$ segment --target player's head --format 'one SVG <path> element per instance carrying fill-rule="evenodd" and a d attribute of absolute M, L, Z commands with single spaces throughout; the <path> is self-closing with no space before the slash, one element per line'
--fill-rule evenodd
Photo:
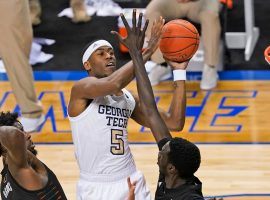
<path fill-rule="evenodd" d="M 17 128 L 23 132 L 24 133 L 27 147 L 27 149 L 33 153 L 35 155 L 37 155 L 37 150 L 35 149 L 35 145 L 34 145 L 32 140 L 31 139 L 31 135 L 28 133 L 24 132 L 23 126 L 22 125 L 18 120 L 18 114 L 16 113 L 12 113 L 8 112 L 4 113 L 5 112 L 0 112 L 0 127 L 3 126 L 13 126 Z M 6 151 L 7 151 L 4 146 L 1 145 L 1 142 L 0 144 L 0 156 L 5 155 Z"/>
<path fill-rule="evenodd" d="M 113 48 L 112 46 L 108 41 L 104 40 L 95 40 L 87 45 L 83 51 L 82 62 L 85 69 L 88 73 L 89 75 L 94 76 L 98 78 L 101 78 L 106 77 L 113 73 L 116 69 L 116 60 Z"/>
<path fill-rule="evenodd" d="M 165 144 L 162 149 L 159 153 L 158 158 L 158 163 L 161 174 L 162 172 L 166 177 L 166 175 L 173 174 L 178 174 L 178 176 L 184 179 L 186 179 L 192 177 L 199 167 L 200 166 L 201 158 L 199 148 L 194 144 L 184 139 L 180 138 L 173 138 Z"/>

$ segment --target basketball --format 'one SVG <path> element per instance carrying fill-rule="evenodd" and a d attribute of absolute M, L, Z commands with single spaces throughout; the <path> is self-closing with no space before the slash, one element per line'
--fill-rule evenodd
<path fill-rule="evenodd" d="M 264 52 L 265 59 L 268 63 L 269 65 L 270 63 L 270 46 L 266 48 Z"/>
<path fill-rule="evenodd" d="M 159 46 L 164 58 L 171 61 L 179 62 L 183 62 L 188 60 L 191 59 L 197 50 L 199 45 L 199 34 L 195 26 L 191 23 L 185 20 L 179 19 L 175 20 L 173 20 L 164 25 L 162 32 L 161 40 Z"/>

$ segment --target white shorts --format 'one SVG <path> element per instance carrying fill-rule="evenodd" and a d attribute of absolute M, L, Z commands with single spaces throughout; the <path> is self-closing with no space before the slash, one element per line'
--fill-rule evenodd
<path fill-rule="evenodd" d="M 129 191 L 127 181 L 127 177 L 124 179 L 122 179 L 118 181 L 108 182 L 90 182 L 86 180 L 80 179 L 77 185 L 77 200 L 127 200 Z M 138 200 L 151 200 L 150 192 L 146 185 L 146 184 L 144 176 L 140 171 L 136 171 L 130 176 L 131 182 L 137 181 L 136 185 L 135 194 L 135 199 Z"/>

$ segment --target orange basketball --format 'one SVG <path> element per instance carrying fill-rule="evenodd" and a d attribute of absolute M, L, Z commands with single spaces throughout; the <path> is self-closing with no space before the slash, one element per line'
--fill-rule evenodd
<path fill-rule="evenodd" d="M 173 20 L 164 25 L 160 43 L 160 49 L 165 59 L 177 62 L 183 62 L 188 60 L 191 59 L 197 50 L 199 45 L 199 34 L 195 26 L 189 22 L 185 20 L 179 19 L 175 20 Z"/>
<path fill-rule="evenodd" d="M 265 59 L 270 65 L 270 46 L 266 48 L 264 52 Z"/>

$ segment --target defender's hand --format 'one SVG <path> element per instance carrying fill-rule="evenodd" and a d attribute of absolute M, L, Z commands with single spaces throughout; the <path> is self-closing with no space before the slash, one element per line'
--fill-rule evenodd
<path fill-rule="evenodd" d="M 129 25 L 125 17 L 122 13 L 120 15 L 124 25 L 127 31 L 127 36 L 128 37 L 124 38 L 118 33 L 114 31 L 111 31 L 111 33 L 117 35 L 120 42 L 124 45 L 131 51 L 137 51 L 137 50 L 141 51 L 144 43 L 145 34 L 149 21 L 150 20 L 146 20 L 143 30 L 141 27 L 142 23 L 142 18 L 143 14 L 141 13 L 140 12 L 138 22 L 137 24 L 136 13 L 136 9 L 133 10 L 132 23 L 132 29 Z"/>
<path fill-rule="evenodd" d="M 135 195 L 136 181 L 132 183 L 131 182 L 130 177 L 128 177 L 127 180 L 128 185 L 129 189 L 129 191 L 128 200 L 135 200 Z"/>

